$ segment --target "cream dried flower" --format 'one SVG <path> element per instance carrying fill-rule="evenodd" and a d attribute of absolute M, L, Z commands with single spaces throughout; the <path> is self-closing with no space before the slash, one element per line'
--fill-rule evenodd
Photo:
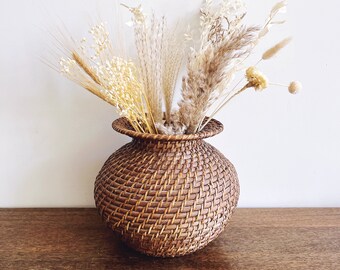
<path fill-rule="evenodd" d="M 246 78 L 248 81 L 248 86 L 251 87 L 252 87 L 257 91 L 265 89 L 268 85 L 268 81 L 265 75 L 260 72 L 257 68 L 252 66 L 253 67 L 249 67 L 246 71 Z"/>
<path fill-rule="evenodd" d="M 294 81 L 292 82 L 291 82 L 288 88 L 289 92 L 292 94 L 297 94 L 302 88 L 302 84 L 298 81 Z"/>
<path fill-rule="evenodd" d="M 121 7 L 122 6 L 126 8 L 134 15 L 134 19 L 137 24 L 142 24 L 144 23 L 146 19 L 146 15 L 143 13 L 142 9 L 142 5 L 140 4 L 139 6 L 135 7 L 130 7 L 126 5 L 121 3 Z M 128 24 L 129 26 L 133 26 L 133 22 L 129 22 Z"/>

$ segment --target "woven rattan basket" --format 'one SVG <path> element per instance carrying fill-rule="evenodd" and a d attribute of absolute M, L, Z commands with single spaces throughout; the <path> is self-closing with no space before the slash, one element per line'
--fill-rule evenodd
<path fill-rule="evenodd" d="M 133 131 L 126 118 L 121 118 L 113 122 L 113 129 L 134 139 L 111 155 L 104 165 L 96 179 L 94 192 L 96 205 L 102 218 L 111 229 L 119 234 L 125 243 L 136 250 L 151 256 L 166 257 L 173 257 L 191 253 L 205 246 L 219 235 L 226 226 L 237 204 L 239 196 L 239 185 L 237 175 L 233 165 L 215 148 L 203 140 L 222 132 L 223 126 L 220 122 L 213 120 L 199 133 L 192 135 L 161 135 L 143 134 Z"/>

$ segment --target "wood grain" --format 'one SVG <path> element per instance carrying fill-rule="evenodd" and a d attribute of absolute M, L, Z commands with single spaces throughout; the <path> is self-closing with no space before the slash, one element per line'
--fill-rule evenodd
<path fill-rule="evenodd" d="M 272 269 L 302 269 L 335 270 L 340 269 L 340 209 L 237 209 L 229 227 L 223 234 L 204 249 L 190 255 L 173 259 L 162 259 L 147 257 L 136 252 L 126 247 L 103 225 L 95 209 L 1 209 L 0 214 L 0 269 L 140 269 L 239 269 L 243 270 L 252 269 L 259 269 L 263 270 Z"/>

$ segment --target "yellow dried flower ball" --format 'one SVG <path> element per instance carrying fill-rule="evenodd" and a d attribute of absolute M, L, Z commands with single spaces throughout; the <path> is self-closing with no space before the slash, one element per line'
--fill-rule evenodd
<path fill-rule="evenodd" d="M 302 84 L 298 81 L 294 81 L 292 82 L 291 82 L 288 88 L 289 92 L 292 94 L 297 94 L 302 88 Z"/>
<path fill-rule="evenodd" d="M 249 67 L 246 71 L 246 79 L 248 80 L 250 87 L 254 87 L 255 91 L 262 90 L 268 87 L 268 81 L 265 75 L 260 72 L 257 68 L 252 66 L 253 67 Z"/>

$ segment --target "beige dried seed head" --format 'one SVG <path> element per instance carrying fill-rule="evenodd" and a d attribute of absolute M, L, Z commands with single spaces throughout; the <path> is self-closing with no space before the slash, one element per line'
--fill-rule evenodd
<path fill-rule="evenodd" d="M 295 81 L 291 82 L 288 88 L 289 92 L 292 94 L 296 94 L 300 91 L 302 90 L 302 84 L 298 81 Z"/>
<path fill-rule="evenodd" d="M 292 39 L 290 36 L 289 38 L 287 38 L 278 43 L 274 46 L 268 50 L 262 55 L 262 59 L 265 60 L 267 60 L 273 57 L 282 49 L 290 43 Z"/>

